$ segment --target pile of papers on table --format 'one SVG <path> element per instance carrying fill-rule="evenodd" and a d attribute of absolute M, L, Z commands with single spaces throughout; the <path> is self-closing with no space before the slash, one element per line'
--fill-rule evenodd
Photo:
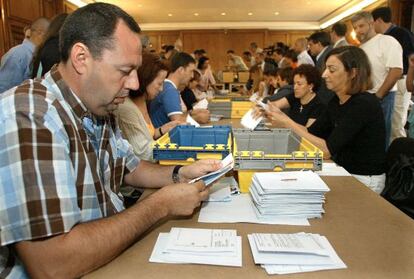
<path fill-rule="evenodd" d="M 268 274 L 284 274 L 315 271 L 319 270 L 336 269 L 346 268 L 346 266 L 336 253 L 327 238 L 318 234 L 302 233 L 292 234 L 264 234 L 256 233 L 248 235 L 248 238 L 255 263 L 260 265 L 265 269 Z"/>
<path fill-rule="evenodd" d="M 159 263 L 174 263 L 179 264 L 188 263 L 242 267 L 242 246 L 241 237 L 237 235 L 236 230 L 205 229 L 185 228 L 172 228 L 170 233 L 160 233 L 149 261 Z"/>
<path fill-rule="evenodd" d="M 323 204 L 325 200 L 324 194 L 329 191 L 328 187 L 317 174 L 311 171 L 297 171 L 293 172 L 269 172 L 255 173 L 252 180 L 252 184 L 250 188 L 250 193 L 255 207 L 255 211 L 259 218 L 268 218 L 273 216 L 283 217 L 306 218 L 321 218 L 322 213 L 324 213 Z"/>

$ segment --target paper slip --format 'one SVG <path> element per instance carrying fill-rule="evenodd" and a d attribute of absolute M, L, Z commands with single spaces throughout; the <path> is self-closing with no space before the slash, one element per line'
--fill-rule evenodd
<path fill-rule="evenodd" d="M 215 114 L 210 114 L 210 121 L 212 122 L 216 122 L 223 118 L 223 115 Z"/>
<path fill-rule="evenodd" d="M 253 235 L 248 235 L 248 238 L 251 249 L 253 256 L 255 264 L 276 264 L 299 265 L 330 265 L 334 263 L 332 259 L 328 256 L 324 256 L 313 254 L 289 253 L 281 252 L 283 253 L 278 253 L 260 252 L 257 248 Z"/>
<path fill-rule="evenodd" d="M 325 163 L 325 161 L 322 165 L 322 170 L 320 171 L 316 171 L 317 174 L 321 176 L 351 176 L 351 174 L 342 167 L 337 165 L 334 163 Z"/>
<path fill-rule="evenodd" d="M 249 99 L 251 102 L 255 102 L 258 98 L 259 100 L 259 97 L 257 93 L 257 92 L 253 94 L 249 97 Z"/>
<path fill-rule="evenodd" d="M 315 254 L 325 256 L 329 255 L 328 251 L 318 243 L 313 234 L 300 233 L 296 234 L 258 234 L 256 233 L 252 235 L 255 241 L 256 246 L 259 252 L 278 252 L 311 254 Z"/>
<path fill-rule="evenodd" d="M 262 116 L 258 117 L 260 118 L 254 119 L 253 114 L 254 116 L 254 109 L 250 109 L 242 118 L 241 121 L 241 125 L 246 128 L 252 130 L 254 130 L 261 121 L 262 121 L 263 117 Z"/>
<path fill-rule="evenodd" d="M 341 269 L 348 268 L 345 264 L 339 257 L 325 236 L 319 236 L 319 241 L 329 252 L 329 256 L 332 260 L 332 264 L 320 265 L 283 265 L 281 264 L 261 265 L 266 271 L 269 275 L 276 274 L 289 274 L 294 273 L 309 272 L 322 270 Z"/>
<path fill-rule="evenodd" d="M 256 104 L 265 110 L 268 110 L 269 108 L 269 106 L 261 101 L 262 100 L 258 100 L 257 102 L 256 100 Z"/>
<path fill-rule="evenodd" d="M 202 100 L 198 102 L 194 105 L 193 104 L 193 109 L 207 109 L 208 107 L 208 101 L 205 99 Z"/>
<path fill-rule="evenodd" d="M 186 122 L 190 124 L 190 125 L 194 125 L 196 127 L 200 127 L 200 124 L 191 117 L 190 114 L 188 114 L 186 120 Z"/>
<path fill-rule="evenodd" d="M 204 181 L 205 185 L 208 186 L 210 185 L 221 177 L 229 171 L 233 169 L 234 163 L 233 157 L 231 153 L 229 155 L 224 158 L 221 162 L 222 166 L 219 170 L 209 173 L 200 177 L 194 179 L 189 182 L 190 183 L 194 183 L 200 180 L 200 179 Z"/>
<path fill-rule="evenodd" d="M 291 225 L 302 226 L 309 226 L 310 224 L 306 218 L 275 217 L 265 218 L 259 218 L 257 216 L 249 194 L 242 194 L 238 195 L 232 195 L 230 201 L 221 203 L 213 202 L 203 202 L 203 204 L 199 214 L 198 222 L 205 223 L 246 223 L 269 224 Z"/>
<path fill-rule="evenodd" d="M 233 177 L 223 177 L 218 181 L 217 181 L 210 191 L 209 197 L 206 201 L 215 202 L 230 202 L 231 200 L 231 195 L 235 194 L 239 194 L 239 191 L 237 183 Z"/>
<path fill-rule="evenodd" d="M 227 251 L 230 252 L 234 251 L 237 245 L 237 241 L 235 237 L 237 234 L 235 230 L 202 229 L 182 228 L 177 228 L 173 227 L 170 232 L 169 236 L 169 240 L 165 249 L 167 251 L 176 251 L 199 252 L 223 252 Z"/>
<path fill-rule="evenodd" d="M 150 262 L 167 263 L 188 263 L 203 264 L 242 267 L 242 246 L 241 237 L 237 235 L 236 230 L 222 230 L 202 229 L 180 228 L 172 228 L 170 233 L 160 233 L 149 260 Z"/>

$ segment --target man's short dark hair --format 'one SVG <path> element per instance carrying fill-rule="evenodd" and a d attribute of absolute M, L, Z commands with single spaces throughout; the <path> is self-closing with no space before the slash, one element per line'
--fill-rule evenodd
<path fill-rule="evenodd" d="M 60 36 L 59 47 L 61 55 L 61 61 L 66 62 L 70 56 L 70 52 L 74 44 L 79 42 L 85 44 L 89 49 L 93 57 L 96 59 L 100 58 L 104 49 L 111 49 L 114 47 L 113 42 L 113 37 L 117 24 L 120 20 L 124 21 L 130 30 L 138 34 L 141 30 L 135 20 L 127 13 L 115 5 L 104 3 L 93 3 L 78 9 L 68 16 L 60 31 Z"/>
<path fill-rule="evenodd" d="M 286 49 L 280 48 L 276 48 L 273 53 L 277 53 L 279 55 L 284 56 L 286 51 L 284 50 Z"/>
<path fill-rule="evenodd" d="M 286 68 L 281 68 L 277 70 L 277 76 L 279 76 L 282 80 L 287 82 L 290 85 L 294 84 L 293 83 L 293 69 L 290 67 L 284 67 Z"/>
<path fill-rule="evenodd" d="M 178 52 L 172 56 L 170 62 L 170 68 L 172 73 L 176 71 L 178 68 L 183 67 L 185 68 L 186 67 L 190 64 L 195 64 L 196 62 L 194 58 L 190 55 L 188 53 L 182 52 Z"/>
<path fill-rule="evenodd" d="M 345 36 L 347 31 L 347 27 L 345 23 L 339 22 L 338 22 L 333 25 L 331 30 L 338 36 L 340 37 L 344 37 Z"/>
<path fill-rule="evenodd" d="M 323 47 L 330 45 L 330 37 L 328 33 L 323 31 L 319 31 L 309 35 L 311 36 L 307 39 L 310 41 L 311 41 L 316 44 L 317 43 L 319 42 Z"/>
<path fill-rule="evenodd" d="M 228 49 L 227 54 L 231 54 L 229 53 L 234 54 L 235 53 L 234 50 L 229 50 Z"/>
<path fill-rule="evenodd" d="M 263 73 L 263 75 L 276 77 L 278 68 L 273 64 L 269 63 L 265 63 Z"/>
<path fill-rule="evenodd" d="M 373 10 L 371 14 L 372 14 L 374 21 L 380 18 L 386 23 L 387 23 L 391 22 L 391 15 L 392 17 L 391 9 L 388 7 L 380 7 L 378 8 Z"/>

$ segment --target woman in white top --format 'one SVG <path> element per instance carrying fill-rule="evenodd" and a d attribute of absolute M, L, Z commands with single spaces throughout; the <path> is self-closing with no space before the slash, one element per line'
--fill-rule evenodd
<path fill-rule="evenodd" d="M 135 154 L 142 160 L 152 160 L 152 144 L 153 140 L 158 138 L 169 131 L 179 123 L 175 121 L 169 122 L 159 128 L 155 129 L 148 114 L 147 103 L 156 97 L 162 89 L 163 84 L 168 72 L 168 66 L 157 56 L 150 53 L 143 53 L 142 65 L 138 70 L 140 85 L 138 90 L 129 92 L 129 97 L 125 99 L 125 103 L 121 104 L 116 112 L 117 120 L 125 138 L 129 141 L 133 148 Z"/>

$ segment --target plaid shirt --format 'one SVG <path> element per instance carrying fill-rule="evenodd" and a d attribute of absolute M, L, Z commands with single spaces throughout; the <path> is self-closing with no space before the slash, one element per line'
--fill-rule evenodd
<path fill-rule="evenodd" d="M 85 107 L 65 83 L 55 66 L 46 76 L 44 80 L 29 80 L 3 94 L 0 99 L 0 260 L 0 279 L 5 277 L 16 278 L 27 277 L 22 264 L 9 245 L 24 240 L 32 240 L 68 232 L 76 224 L 109 216 L 124 209 L 122 201 L 118 194 L 124 176 L 135 169 L 139 162 L 128 142 L 123 139 L 112 115 L 104 118 L 95 118 Z"/>

